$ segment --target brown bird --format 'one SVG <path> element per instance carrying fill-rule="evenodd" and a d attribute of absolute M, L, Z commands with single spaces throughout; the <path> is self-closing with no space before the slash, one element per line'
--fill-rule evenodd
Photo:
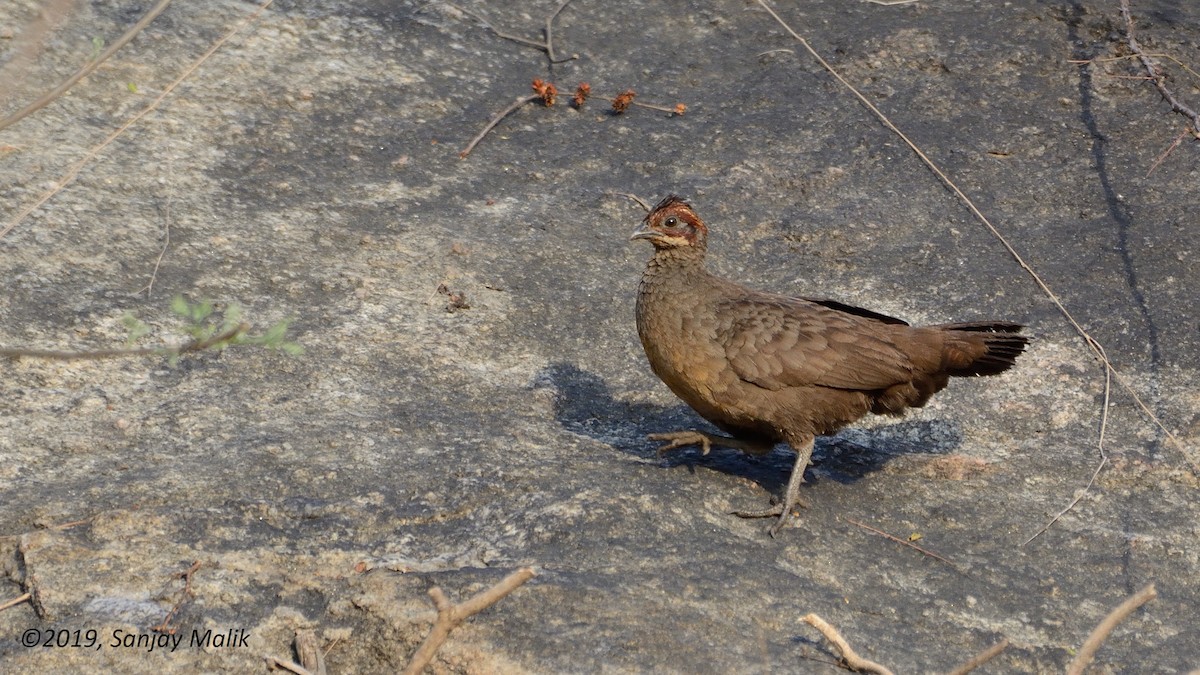
<path fill-rule="evenodd" d="M 829 300 L 790 297 L 754 290 L 710 274 L 705 267 L 707 228 L 691 206 L 679 197 L 670 194 L 651 211 L 630 239 L 646 239 L 656 247 L 639 285 L 636 312 L 637 330 L 653 372 L 679 397 L 703 417 L 733 437 L 726 437 L 693 430 L 649 435 L 651 439 L 666 441 L 658 453 L 697 443 L 706 455 L 714 443 L 755 455 L 767 454 L 778 442 L 786 442 L 798 454 L 782 502 L 771 508 L 736 513 L 743 517 L 780 517 L 769 531 L 774 537 L 799 501 L 798 493 L 817 435 L 828 435 L 870 413 L 901 416 L 907 407 L 921 407 L 954 376 L 996 375 L 1010 368 L 1029 343 L 1020 324 L 1008 322 L 957 323 L 914 327 L 899 319 Z"/>

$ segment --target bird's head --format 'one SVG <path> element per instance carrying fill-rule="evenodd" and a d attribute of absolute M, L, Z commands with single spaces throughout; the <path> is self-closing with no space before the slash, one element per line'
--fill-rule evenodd
<path fill-rule="evenodd" d="M 688 203 L 672 193 L 657 204 L 631 236 L 631 240 L 644 239 L 648 240 L 659 250 L 691 248 L 704 250 L 706 246 L 707 229 L 703 222 Z"/>

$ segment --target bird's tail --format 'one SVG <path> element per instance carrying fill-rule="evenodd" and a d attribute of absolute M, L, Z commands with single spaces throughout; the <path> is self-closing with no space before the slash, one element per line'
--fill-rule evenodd
<path fill-rule="evenodd" d="M 1008 322 L 972 322 L 943 324 L 934 327 L 945 330 L 945 348 L 943 352 L 943 371 L 950 376 L 984 376 L 998 374 L 1012 367 L 1016 359 L 1029 344 L 1030 338 L 1019 333 L 1024 325 Z"/>

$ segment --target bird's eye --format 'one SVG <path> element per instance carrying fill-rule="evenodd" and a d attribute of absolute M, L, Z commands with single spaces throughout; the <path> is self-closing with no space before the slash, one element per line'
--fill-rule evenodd
<path fill-rule="evenodd" d="M 669 228 L 675 228 L 678 224 L 678 219 L 675 217 L 669 217 L 664 221 L 664 225 Z"/>

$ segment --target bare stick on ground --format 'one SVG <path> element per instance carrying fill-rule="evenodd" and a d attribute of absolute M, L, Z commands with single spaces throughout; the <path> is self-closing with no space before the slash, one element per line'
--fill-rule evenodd
<path fill-rule="evenodd" d="M 179 593 L 178 600 L 160 624 L 150 628 L 154 632 L 174 635 L 178 627 L 169 625 L 186 602 L 194 597 L 192 586 L 192 578 L 202 565 L 201 561 L 197 560 L 186 570 L 172 574 L 171 579 L 183 579 L 185 583 L 184 587 Z"/>
<path fill-rule="evenodd" d="M 0 347 L 0 357 L 20 358 L 24 357 L 57 360 L 100 360 L 114 358 L 160 355 L 177 356 L 202 351 L 219 344 L 231 342 L 249 330 L 249 324 L 241 323 L 218 334 L 202 340 L 194 340 L 184 344 L 150 348 L 141 348 L 83 351 L 68 351 L 7 348 Z"/>
<path fill-rule="evenodd" d="M 497 114 L 459 154 L 460 158 L 466 158 L 486 135 L 502 120 L 509 115 L 528 103 L 543 98 L 538 94 L 534 94 L 517 98 L 509 107 Z"/>
<path fill-rule="evenodd" d="M 1188 118 L 1191 122 L 1193 136 L 1200 140 L 1200 114 L 1182 103 L 1174 95 L 1166 86 L 1165 77 L 1156 64 L 1142 48 L 1134 34 L 1134 25 L 1128 0 L 1119 0 L 1121 14 L 1125 22 L 1126 30 L 1126 42 L 1131 51 L 1136 54 L 1162 96 L 1171 106 L 1172 110 Z"/>
<path fill-rule="evenodd" d="M 563 0 L 557 8 L 546 18 L 544 30 L 544 41 L 540 42 L 509 33 L 502 32 L 490 23 L 486 18 L 481 15 L 450 3 L 443 3 L 448 6 L 476 20 L 498 37 L 541 50 L 546 54 L 551 64 L 562 63 L 580 58 L 577 53 L 565 58 L 559 59 L 555 57 L 552 43 L 553 31 L 553 22 L 563 10 L 572 0 Z"/>
<path fill-rule="evenodd" d="M 1100 459 L 1091 477 L 1083 488 L 1077 491 L 1073 499 L 1041 528 L 1022 543 L 1022 547 L 1026 545 L 1045 532 L 1064 515 L 1075 507 L 1078 503 L 1091 489 L 1103 468 L 1107 465 L 1109 460 L 1104 445 L 1110 404 L 1111 382 L 1112 368 L 1106 368 L 1101 417 L 1100 419 L 1097 446 Z M 1093 341 L 1092 348 L 1102 355 L 1107 363 L 1107 357 L 1103 346 Z"/>
<path fill-rule="evenodd" d="M 315 631 L 311 629 L 297 630 L 294 643 L 297 656 L 302 666 L 315 675 L 326 675 L 326 668 L 323 654 L 320 648 L 320 644 Z"/>
<path fill-rule="evenodd" d="M 3 611 L 32 599 L 32 594 L 27 592 L 0 605 L 0 611 Z"/>
<path fill-rule="evenodd" d="M 949 673 L 947 675 L 965 675 L 991 660 L 1005 650 L 1010 644 L 1007 638 L 1003 638 L 998 642 L 979 653 Z"/>
<path fill-rule="evenodd" d="M 22 598 L 30 603 L 39 619 L 46 620 L 49 615 L 42 601 L 40 584 L 36 575 L 32 570 L 27 555 L 31 548 L 27 535 L 21 535 L 17 549 L 19 567 L 23 572 L 22 586 L 24 591 Z"/>
<path fill-rule="evenodd" d="M 85 65 L 61 84 L 25 107 L 0 121 L 0 129 L 6 128 L 48 104 L 60 96 L 75 84 L 97 68 L 138 34 L 156 18 L 169 5 L 171 0 L 161 0 L 145 16 L 121 36 L 107 49 Z"/>
<path fill-rule="evenodd" d="M 502 599 L 522 585 L 535 575 L 533 568 L 525 567 L 514 572 L 495 585 L 457 605 L 452 605 L 442 590 L 437 587 L 430 589 L 429 594 L 437 610 L 437 618 L 427 637 L 413 656 L 404 671 L 404 675 L 418 675 L 432 660 L 437 651 L 445 641 L 451 631 L 465 620 Z"/>
<path fill-rule="evenodd" d="M 1189 134 L 1195 134 L 1191 129 L 1187 128 L 1180 132 L 1169 146 L 1153 162 L 1145 175 L 1147 179 L 1157 168 L 1183 141 Z"/>
<path fill-rule="evenodd" d="M 170 244 L 170 229 L 171 207 L 174 195 L 173 184 L 171 189 L 168 193 L 162 209 L 163 221 L 163 244 L 152 271 L 147 285 L 136 291 L 135 295 L 145 290 L 148 298 L 151 293 L 163 260 Z M 172 157 L 168 154 L 167 163 L 168 178 L 174 178 Z"/>
<path fill-rule="evenodd" d="M 636 202 L 647 212 L 651 211 L 651 207 L 647 202 L 636 195 L 631 193 L 612 191 L 607 191 L 605 195 L 624 196 Z"/>
<path fill-rule="evenodd" d="M 91 149 L 80 159 L 71 165 L 52 187 L 31 203 L 19 211 L 0 231 L 0 239 L 8 234 L 15 226 L 74 181 L 83 168 L 94 160 L 102 150 L 116 140 L 141 119 L 154 110 L 185 80 L 230 39 L 264 12 L 274 0 L 263 0 L 257 9 L 236 26 L 219 39 L 203 54 L 194 61 L 149 104 L 131 117 L 102 141 Z"/>
<path fill-rule="evenodd" d="M 277 658 L 272 656 L 269 656 L 265 658 L 268 669 L 272 670 L 279 669 L 288 671 L 297 675 L 316 675 L 312 672 L 300 665 L 290 661 Z"/>
<path fill-rule="evenodd" d="M 802 621 L 812 626 L 822 633 L 824 637 L 838 649 L 841 655 L 842 663 L 847 669 L 859 672 L 873 673 L 877 675 L 893 675 L 892 671 L 880 664 L 864 659 L 857 654 L 835 628 L 826 622 L 816 614 L 810 613 L 803 617 Z"/>
<path fill-rule="evenodd" d="M 1097 651 L 1115 627 L 1132 613 L 1143 605 L 1157 596 L 1154 585 L 1150 584 L 1128 598 L 1108 614 L 1091 633 L 1067 669 L 1067 675 L 1082 675 Z"/>
<path fill-rule="evenodd" d="M 884 537 L 895 542 L 913 549 L 925 555 L 955 567 L 954 563 L 945 558 L 931 552 L 908 541 L 901 539 L 890 534 L 852 519 L 843 517 L 843 519 L 852 524 Z"/>
<path fill-rule="evenodd" d="M 324 656 L 320 648 L 319 641 L 314 630 L 310 629 L 302 629 L 296 631 L 294 646 L 300 664 L 270 656 L 265 657 L 269 669 L 283 669 L 298 675 L 326 675 L 327 671 L 324 661 Z"/>

